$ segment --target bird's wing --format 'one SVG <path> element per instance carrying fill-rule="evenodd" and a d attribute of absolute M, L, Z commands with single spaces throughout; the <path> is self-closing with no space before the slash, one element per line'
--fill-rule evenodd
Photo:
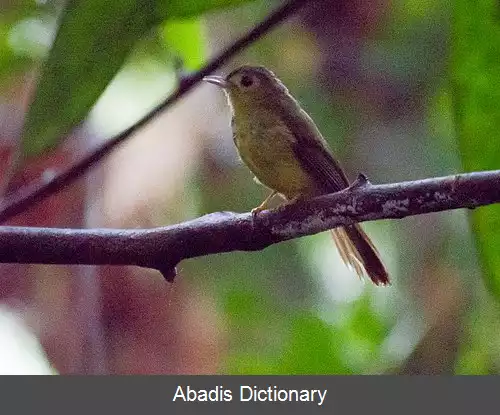
<path fill-rule="evenodd" d="M 295 154 L 307 172 L 316 180 L 318 184 L 326 193 L 339 191 L 349 186 L 348 180 L 344 172 L 331 153 L 326 142 L 310 117 L 300 108 L 297 112 L 286 111 L 282 112 L 283 120 L 294 136 L 293 147 Z"/>

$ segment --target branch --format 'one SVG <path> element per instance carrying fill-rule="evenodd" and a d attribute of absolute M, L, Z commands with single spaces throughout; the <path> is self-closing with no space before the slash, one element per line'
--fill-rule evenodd
<path fill-rule="evenodd" d="M 209 214 L 194 220 L 166 227 L 139 230 L 93 229 L 86 230 L 66 229 L 10 227 L 0 227 L 0 263 L 20 263 L 110 265 L 133 265 L 156 269 L 162 272 L 167 280 L 172 281 L 175 275 L 175 267 L 181 260 L 215 253 L 259 250 L 275 243 L 359 222 L 383 219 L 397 219 L 409 216 L 462 208 L 472 209 L 481 206 L 500 202 L 500 170 L 381 185 L 372 185 L 362 176 L 349 188 L 340 192 L 262 212 L 255 216 L 249 213 L 238 214 L 230 212 L 224 212 Z"/>
<path fill-rule="evenodd" d="M 224 51 L 214 58 L 204 67 L 190 76 L 184 77 L 174 93 L 133 125 L 97 148 L 90 154 L 64 171 L 50 179 L 40 181 L 22 188 L 12 195 L 6 197 L 0 205 L 0 223 L 2 223 L 26 210 L 26 209 L 69 185 L 112 152 L 111 151 L 144 126 L 160 113 L 172 106 L 201 82 L 203 78 L 217 69 L 240 51 L 267 33 L 307 3 L 307 0 L 290 0 L 270 14 L 267 18 L 257 25 L 247 33 L 237 40 Z"/>

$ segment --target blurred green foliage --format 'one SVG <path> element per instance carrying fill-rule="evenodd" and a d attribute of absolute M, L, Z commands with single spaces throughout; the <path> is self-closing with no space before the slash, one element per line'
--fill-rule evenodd
<path fill-rule="evenodd" d="M 477 296 L 475 304 L 472 305 L 464 325 L 465 329 L 464 338 L 456 368 L 456 373 L 461 375 L 474 374 L 479 375 L 498 374 L 500 370 L 500 336 L 496 328 L 499 324 L 499 318 L 497 304 L 489 300 L 483 292 L 482 295 Z"/>
<path fill-rule="evenodd" d="M 498 169 L 500 165 L 500 149 L 498 137 L 500 129 L 500 112 L 499 108 L 500 94 L 500 14 L 498 1 L 480 0 L 473 2 L 458 0 L 454 4 L 453 50 L 452 75 L 452 91 L 457 135 L 460 147 L 460 154 L 464 167 L 467 171 L 490 170 Z M 500 206 L 496 205 L 479 209 L 471 214 L 474 231 L 476 235 L 484 272 L 483 276 L 488 287 L 496 299 L 500 301 Z"/>
<path fill-rule="evenodd" d="M 27 65 L 30 61 L 29 55 L 22 53 L 16 52 L 12 46 L 13 36 L 19 24 L 26 21 L 30 17 L 41 15 L 34 3 L 28 0 L 20 2 L 17 7 L 7 8 L 0 13 L 0 50 L 2 51 L 0 54 L 0 86 L 7 81 L 10 76 Z"/>
<path fill-rule="evenodd" d="M 161 26 L 160 35 L 164 44 L 168 45 L 180 59 L 185 68 L 189 70 L 195 70 L 200 68 L 205 60 L 203 33 L 203 27 L 202 22 L 198 19 L 187 18 L 183 20 L 167 21 Z"/>

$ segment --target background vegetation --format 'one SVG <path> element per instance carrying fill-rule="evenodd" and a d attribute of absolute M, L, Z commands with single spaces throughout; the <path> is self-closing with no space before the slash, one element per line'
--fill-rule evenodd
<path fill-rule="evenodd" d="M 366 224 L 390 271 L 394 285 L 381 289 L 358 280 L 341 262 L 328 235 L 319 235 L 276 245 L 261 252 L 215 255 L 181 263 L 176 284 L 168 286 L 157 272 L 123 267 L 0 266 L 0 343 L 5 351 L 0 358 L 1 373 L 170 373 L 287 374 L 416 373 L 497 374 L 500 368 L 500 313 L 500 207 L 491 205 L 473 212 L 451 212 Z M 403 181 L 473 170 L 498 169 L 500 161 L 496 135 L 500 129 L 500 18 L 496 1 L 348 0 L 312 1 L 277 30 L 253 44 L 225 68 L 226 72 L 243 63 L 262 64 L 274 70 L 310 113 L 352 177 L 362 170 L 375 183 Z M 161 0 L 67 1 L 0 0 L 0 158 L 3 183 L 10 181 L 12 191 L 43 175 L 52 175 L 130 125 L 175 89 L 183 74 L 200 68 L 213 55 L 268 14 L 278 3 L 259 0 Z M 228 108 L 220 91 L 209 85 L 201 85 L 173 108 L 155 119 L 77 183 L 10 221 L 27 226 L 152 228 L 220 210 L 248 211 L 266 196 L 236 156 L 231 137 Z M 16 153 L 20 155 L 16 175 L 9 174 Z"/>

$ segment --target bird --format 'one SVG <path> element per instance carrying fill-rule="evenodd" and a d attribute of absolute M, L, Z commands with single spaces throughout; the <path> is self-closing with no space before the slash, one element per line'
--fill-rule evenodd
<path fill-rule="evenodd" d="M 226 94 L 232 115 L 231 122 L 234 141 L 240 157 L 255 176 L 256 180 L 272 191 L 260 205 L 253 209 L 252 213 L 257 214 L 268 207 L 269 203 L 276 195 L 280 195 L 288 204 L 325 194 L 339 192 L 349 187 L 349 180 L 314 122 L 275 74 L 265 67 L 245 65 L 232 71 L 226 76 L 206 76 L 202 80 L 221 87 Z M 359 224 L 352 224 L 332 229 L 331 233 L 342 259 L 347 266 L 355 271 L 360 278 L 367 275 L 375 285 L 389 285 L 388 273 L 375 246 Z"/>

